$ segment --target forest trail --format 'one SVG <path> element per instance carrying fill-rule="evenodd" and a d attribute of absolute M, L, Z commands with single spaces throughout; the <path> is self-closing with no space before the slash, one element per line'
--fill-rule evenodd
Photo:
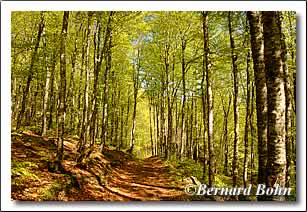
<path fill-rule="evenodd" d="M 108 187 L 112 188 L 112 191 L 120 194 L 124 194 L 125 196 L 134 200 L 144 200 L 148 201 L 155 200 L 183 200 L 187 197 L 184 194 L 184 187 L 181 185 L 174 185 L 174 181 L 172 180 L 170 175 L 168 174 L 167 167 L 158 157 L 152 157 L 142 160 L 131 160 L 122 165 L 122 168 L 117 168 L 113 170 L 111 174 L 107 177 Z"/>
<path fill-rule="evenodd" d="M 148 201 L 171 200 L 187 200 L 189 196 L 184 193 L 184 182 L 175 182 L 168 170 L 168 166 L 159 157 L 155 156 L 144 159 L 137 159 L 132 157 L 121 151 L 106 149 L 104 154 L 94 150 L 86 161 L 86 163 L 81 166 L 75 162 L 79 154 L 76 150 L 77 140 L 70 138 L 66 138 L 64 143 L 65 153 L 63 164 L 64 172 L 56 173 L 50 171 L 48 165 L 54 156 L 56 151 L 56 141 L 51 137 L 42 137 L 30 131 L 28 132 L 12 133 L 12 191 L 11 196 L 13 200 L 28 200 L 37 201 L 50 200 L 71 201 L 84 200 L 117 201 Z"/>

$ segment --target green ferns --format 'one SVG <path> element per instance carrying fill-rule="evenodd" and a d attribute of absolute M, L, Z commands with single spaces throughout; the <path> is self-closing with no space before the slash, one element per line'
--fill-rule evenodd
<path fill-rule="evenodd" d="M 39 177 L 31 172 L 30 170 L 33 168 L 38 168 L 38 166 L 34 163 L 27 161 L 21 162 L 12 160 L 11 169 L 12 185 L 22 185 L 24 180 L 28 179 L 35 180 L 39 180 Z"/>

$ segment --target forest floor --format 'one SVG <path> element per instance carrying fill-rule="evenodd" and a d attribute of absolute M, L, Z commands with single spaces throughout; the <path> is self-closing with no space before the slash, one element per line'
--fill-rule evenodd
<path fill-rule="evenodd" d="M 12 184 L 11 199 L 16 200 L 40 201 L 49 200 L 71 201 L 90 200 L 117 201 L 128 201 L 132 200 L 143 201 L 168 200 L 189 200 L 189 196 L 185 194 L 184 188 L 188 183 L 185 181 L 175 181 L 170 172 L 167 164 L 158 157 L 154 156 L 146 159 L 136 159 L 121 151 L 106 149 L 103 154 L 100 153 L 98 146 L 94 148 L 89 157 L 77 165 L 76 160 L 79 155 L 77 151 L 77 140 L 71 137 L 67 137 L 64 142 L 64 152 L 63 171 L 59 173 L 49 171 L 50 163 L 54 159 L 56 151 L 56 141 L 55 137 L 42 137 L 30 131 L 18 132 L 12 132 L 12 153 L 11 174 Z"/>

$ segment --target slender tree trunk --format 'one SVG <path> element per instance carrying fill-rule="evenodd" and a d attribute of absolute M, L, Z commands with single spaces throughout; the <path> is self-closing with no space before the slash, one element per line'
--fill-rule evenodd
<path fill-rule="evenodd" d="M 71 63 L 72 69 L 71 67 L 70 77 L 69 90 L 67 96 L 69 106 L 70 122 L 70 129 L 73 131 L 75 131 L 75 96 L 73 92 L 75 92 L 75 78 L 74 78 L 76 70 L 76 64 L 78 52 L 78 48 L 77 43 L 78 43 L 79 31 L 81 31 L 82 25 L 81 23 L 79 29 L 77 32 L 76 32 L 74 44 L 74 50 L 71 57 Z"/>
<path fill-rule="evenodd" d="M 185 55 L 186 43 L 184 39 L 185 38 L 182 38 L 181 43 L 181 63 L 182 79 L 183 93 L 182 100 L 181 119 L 181 134 L 180 139 L 181 143 L 180 152 L 180 158 L 181 160 L 184 152 L 184 150 L 185 142 L 186 142 L 184 138 L 185 126 L 185 111 L 186 93 L 186 86 L 185 75 L 186 69 L 185 71 L 186 66 L 185 61 Z"/>
<path fill-rule="evenodd" d="M 158 122 L 157 107 L 155 102 L 153 101 L 155 100 L 152 100 L 153 104 L 153 120 L 154 126 L 155 142 L 154 142 L 155 144 L 154 149 L 155 155 L 158 155 L 158 145 L 157 147 L 158 143 Z"/>
<path fill-rule="evenodd" d="M 258 184 L 267 184 L 266 180 L 267 148 L 267 90 L 265 70 L 264 57 L 264 51 L 263 28 L 262 21 L 261 12 L 248 12 L 247 14 L 249 21 L 250 27 L 251 43 L 252 55 L 254 67 L 254 77 L 256 88 L 256 107 L 257 117 L 258 139 Z M 264 196 L 258 196 L 258 200 L 262 200 Z"/>
<path fill-rule="evenodd" d="M 140 49 L 138 46 L 137 53 L 137 59 L 136 70 L 135 70 L 133 79 L 134 85 L 134 98 L 133 111 L 132 122 L 131 137 L 131 141 L 129 151 L 131 154 L 133 151 L 133 150 L 135 142 L 135 137 L 136 119 L 137 102 L 137 98 L 139 86 L 139 81 L 140 63 Z"/>
<path fill-rule="evenodd" d="M 43 40 L 44 46 L 44 51 L 46 74 L 45 86 L 44 90 L 43 103 L 43 112 L 42 127 L 42 131 L 41 135 L 44 136 L 46 135 L 47 125 L 47 114 L 48 98 L 49 92 L 50 76 L 51 74 L 49 70 L 48 63 L 48 57 L 46 53 L 47 47 L 46 41 L 46 37 L 44 35 Z M 44 32 L 42 33 L 44 34 Z"/>
<path fill-rule="evenodd" d="M 149 125 L 150 130 L 150 134 L 151 148 L 151 153 L 153 157 L 154 154 L 154 148 L 153 139 L 153 135 L 152 130 L 153 132 L 152 125 L 152 104 L 151 97 L 149 97 L 149 115 L 150 127 Z"/>
<path fill-rule="evenodd" d="M 165 89 L 167 97 L 167 135 L 164 136 L 168 138 L 166 140 L 164 137 L 165 147 L 164 152 L 166 161 L 169 157 L 169 148 L 171 144 L 172 138 L 172 129 L 173 125 L 172 120 L 172 111 L 170 94 L 169 77 L 169 65 L 170 67 L 169 60 L 169 52 L 170 46 L 168 43 L 165 47 L 165 55 L 164 60 L 165 70 L 165 74 L 166 82 Z"/>
<path fill-rule="evenodd" d="M 128 96 L 127 109 L 125 124 L 125 137 L 126 147 L 127 145 L 128 138 L 128 134 L 129 126 L 128 128 L 129 124 L 129 120 L 130 106 L 130 100 L 131 98 L 128 92 Z"/>
<path fill-rule="evenodd" d="M 206 144 L 206 140 L 205 138 L 207 125 L 206 124 L 206 118 L 207 120 L 206 113 L 206 100 L 209 98 L 206 98 L 205 93 L 204 85 L 206 74 L 206 58 L 207 57 L 203 56 L 202 67 L 202 79 L 201 83 L 202 99 L 202 104 L 203 120 L 204 130 L 203 137 L 204 147 L 203 170 L 203 179 L 204 183 L 206 180 L 206 176 L 207 162 L 206 157 L 207 159 L 207 153 L 206 148 L 207 150 Z M 202 24 L 204 36 L 207 29 L 206 23 L 208 22 L 207 18 L 208 20 L 207 12 L 202 12 Z M 204 50 L 207 49 L 206 43 L 204 38 Z"/>
<path fill-rule="evenodd" d="M 255 164 L 254 159 L 254 139 L 255 135 L 254 120 L 254 88 L 254 84 L 253 81 L 251 87 L 252 91 L 251 102 L 250 121 L 251 143 L 250 158 L 251 162 L 250 163 L 250 183 L 253 184 L 253 176 Z"/>
<path fill-rule="evenodd" d="M 105 34 L 104 44 L 103 48 L 107 48 L 106 62 L 106 66 L 104 76 L 104 81 L 103 100 L 102 120 L 102 125 L 101 130 L 102 128 L 101 135 L 102 144 L 101 147 L 102 151 L 106 143 L 107 138 L 108 124 L 108 104 L 109 84 L 109 75 L 111 68 L 111 54 L 112 42 L 112 38 L 111 31 L 112 33 L 111 23 L 113 18 L 114 12 L 110 11 L 109 15 L 108 22 Z M 108 48 L 107 45 L 107 41 L 108 43 Z"/>
<path fill-rule="evenodd" d="M 214 184 L 215 178 L 214 173 L 215 175 L 215 158 L 213 142 L 214 142 L 213 127 L 213 119 L 214 121 L 213 114 L 213 104 L 212 83 L 210 69 L 211 64 L 209 62 L 209 46 L 208 41 L 209 43 L 208 24 L 208 12 L 204 12 L 206 13 L 203 13 L 203 28 L 204 50 L 204 55 L 205 65 L 206 75 L 205 73 L 206 78 L 206 82 L 207 88 L 206 88 L 207 116 L 207 121 L 206 125 L 208 133 L 208 139 L 209 161 L 209 187 L 210 187 Z"/>
<path fill-rule="evenodd" d="M 115 99 L 114 100 L 114 104 L 113 102 L 114 106 L 115 112 L 115 117 L 114 134 L 114 143 L 115 143 L 117 147 L 118 145 L 118 137 L 119 121 L 119 110 L 117 102 L 119 102 L 120 97 L 121 95 L 121 91 L 117 88 L 118 86 L 116 82 L 115 87 L 115 91 L 117 91 L 117 95 Z M 115 80 L 116 81 L 117 81 L 116 77 Z"/>
<path fill-rule="evenodd" d="M 41 12 L 41 19 L 38 27 L 38 31 L 35 43 L 34 49 L 32 53 L 30 66 L 29 69 L 29 73 L 27 79 L 26 86 L 24 89 L 20 112 L 18 116 L 16 125 L 16 129 L 19 129 L 22 125 L 24 117 L 24 115 L 26 107 L 26 103 L 27 101 L 30 88 L 30 85 L 33 78 L 33 74 L 35 73 L 34 69 L 34 65 L 37 59 L 37 54 L 42 33 L 43 33 L 44 27 L 44 19 L 43 12 Z"/>
<path fill-rule="evenodd" d="M 85 58 L 87 43 L 88 43 L 87 36 L 87 32 L 89 27 L 88 27 L 86 28 L 85 28 L 82 35 L 83 35 L 82 44 L 82 49 L 81 64 L 81 68 L 79 74 L 79 78 L 78 97 L 77 102 L 78 120 L 78 124 L 77 126 L 79 138 L 81 138 L 81 133 L 83 122 L 83 118 L 82 116 L 83 112 L 81 108 L 81 102 L 82 102 L 85 100 L 81 101 L 82 97 L 82 85 L 84 68 Z M 88 23 L 89 25 L 89 22 Z"/>
<path fill-rule="evenodd" d="M 190 124 L 189 128 L 190 134 L 190 139 L 188 151 L 188 158 L 194 159 L 193 158 L 193 128 L 195 127 L 194 124 L 194 110 L 193 112 L 194 108 L 194 94 L 192 94 L 191 99 L 192 97 L 191 102 L 190 119 Z"/>
<path fill-rule="evenodd" d="M 160 155 L 159 144 L 160 146 L 160 139 L 159 141 L 160 135 L 160 130 L 159 125 L 160 127 L 159 122 L 159 116 L 158 112 L 159 110 L 159 106 L 157 102 L 156 104 L 155 110 L 156 118 L 156 124 L 157 128 L 156 126 L 157 134 L 156 147 L 157 155 Z M 159 100 L 159 97 L 158 98 Z"/>
<path fill-rule="evenodd" d="M 291 130 L 291 115 L 292 111 L 291 98 L 291 89 L 290 80 L 287 62 L 287 48 L 285 40 L 285 35 L 281 32 L 281 28 L 280 30 L 281 38 L 281 48 L 282 52 L 281 53 L 282 65 L 284 77 L 284 86 L 286 102 L 285 113 L 285 130 L 286 136 L 285 140 L 286 144 L 286 159 L 287 163 L 286 172 L 286 187 L 290 187 L 290 173 L 292 153 L 291 146 L 292 135 Z"/>
<path fill-rule="evenodd" d="M 57 53 L 55 49 L 53 52 L 52 58 L 53 56 L 51 70 L 50 69 L 51 74 L 50 92 L 49 101 L 49 109 L 48 126 L 48 131 L 51 127 L 53 122 L 53 115 L 54 107 L 56 103 L 56 95 L 54 91 L 55 90 L 57 90 L 53 87 L 55 87 L 55 77 L 56 71 L 55 71 L 57 59 L 58 54 Z"/>
<path fill-rule="evenodd" d="M 250 84 L 249 69 L 250 57 L 250 53 L 248 50 L 247 60 L 246 79 L 246 96 L 247 94 L 246 101 L 246 112 L 245 123 L 244 142 L 245 149 L 244 154 L 243 175 L 243 179 L 244 187 L 248 186 L 247 185 L 248 177 L 248 166 L 249 154 L 248 150 L 249 146 L 249 141 L 248 137 L 250 126 L 250 111 L 249 106 L 250 108 Z"/>
<path fill-rule="evenodd" d="M 281 187 L 285 187 L 286 177 L 286 162 L 285 121 L 285 109 L 286 103 L 284 85 L 284 75 L 282 66 L 281 49 L 280 20 L 280 12 L 263 12 L 264 42 L 264 49 L 268 96 L 268 160 L 267 167 L 268 173 L 267 178 L 269 187 L 274 187 L 276 183 Z M 271 200 L 284 200 L 284 196 L 273 196 Z"/>
<path fill-rule="evenodd" d="M 224 150 L 224 171 L 223 169 L 224 175 L 228 176 L 229 175 L 228 166 L 228 157 L 229 153 L 228 134 L 228 118 L 230 110 L 231 103 L 232 99 L 232 97 L 233 96 L 229 95 L 229 99 L 227 109 L 224 103 L 223 103 L 224 121 L 224 128 L 223 143 L 225 147 Z M 223 99 L 222 101 L 223 102 Z"/>
<path fill-rule="evenodd" d="M 56 161 L 58 166 L 57 170 L 61 167 L 61 163 L 63 159 L 64 149 L 64 137 L 65 123 L 66 101 L 66 97 L 65 99 L 66 93 L 66 52 L 65 54 L 66 48 L 66 41 L 68 25 L 69 13 L 68 11 L 64 11 L 62 28 L 61 35 L 60 59 L 60 76 L 61 80 L 60 82 L 59 103 L 59 107 L 58 122 L 59 126 L 58 131 L 58 137 L 57 157 Z"/>
<path fill-rule="evenodd" d="M 84 146 L 86 145 L 88 138 L 88 133 L 89 135 L 88 128 L 88 111 L 89 105 L 88 107 L 89 97 L 89 93 L 88 95 L 89 87 L 89 76 L 90 72 L 89 61 L 90 41 L 89 37 L 91 30 L 90 26 L 90 22 L 92 15 L 92 13 L 88 12 L 88 17 L 86 35 L 85 41 L 85 79 L 83 97 L 83 112 L 81 124 L 80 139 L 79 144 L 78 151 L 82 153 L 84 150 Z M 83 71 L 79 74 L 82 76 L 82 74 L 81 74 Z M 82 70 L 84 69 L 82 65 Z M 82 83 L 80 83 L 81 87 Z M 77 103 L 80 104 L 80 103 L 81 102 Z"/>
<path fill-rule="evenodd" d="M 119 149 L 120 151 L 123 147 L 123 143 L 124 129 L 124 107 L 122 104 L 121 108 L 120 123 L 120 142 Z"/>
<path fill-rule="evenodd" d="M 95 142 L 96 136 L 96 124 L 98 109 L 98 91 L 99 81 L 98 83 L 100 68 L 101 70 L 101 65 L 104 54 L 105 47 L 103 45 L 102 50 L 100 50 L 101 44 L 100 38 L 101 36 L 101 24 L 98 15 L 98 19 L 96 23 L 96 26 L 94 34 L 94 76 L 93 91 L 93 95 L 92 104 L 93 110 L 90 116 L 90 120 L 89 125 L 90 129 L 89 134 L 90 139 L 90 143 L 91 147 Z M 103 44 L 106 45 L 106 39 Z"/>
<path fill-rule="evenodd" d="M 232 168 L 233 178 L 233 186 L 237 186 L 238 182 L 238 154 L 239 131 L 239 119 L 238 98 L 238 74 L 236 60 L 237 62 L 237 57 L 234 51 L 235 51 L 235 45 L 234 40 L 232 36 L 232 22 L 231 13 L 233 12 L 229 12 L 228 15 L 228 21 L 230 39 L 231 51 L 232 60 L 233 78 L 234 79 L 233 83 L 234 87 L 234 100 L 233 104 L 234 112 L 234 148 Z"/>

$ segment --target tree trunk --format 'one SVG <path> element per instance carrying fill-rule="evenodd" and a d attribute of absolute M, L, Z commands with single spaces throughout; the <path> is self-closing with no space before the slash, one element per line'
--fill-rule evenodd
<path fill-rule="evenodd" d="M 134 146 L 135 142 L 135 137 L 136 119 L 137 102 L 137 98 L 139 86 L 139 81 L 140 63 L 140 47 L 138 47 L 137 52 L 137 60 L 136 69 L 133 76 L 134 88 L 134 98 L 133 111 L 132 122 L 131 137 L 131 141 L 129 149 L 129 152 L 132 153 L 133 151 Z"/>
<path fill-rule="evenodd" d="M 128 95 L 127 110 L 125 122 L 125 141 L 126 145 L 124 146 L 127 146 L 128 136 L 129 126 L 128 128 L 129 124 L 129 120 L 130 106 L 130 101 L 131 97 L 130 96 L 128 91 Z"/>
<path fill-rule="evenodd" d="M 247 12 L 248 17 L 250 26 L 251 43 L 252 55 L 254 67 L 254 79 L 256 87 L 256 107 L 257 117 L 258 139 L 258 184 L 267 184 L 266 179 L 267 150 L 267 90 L 265 70 L 264 59 L 264 51 L 263 30 L 261 12 Z M 263 196 L 258 196 L 258 199 L 261 200 Z"/>
<path fill-rule="evenodd" d="M 114 13 L 113 11 L 110 11 L 109 15 L 108 22 L 105 34 L 104 44 L 103 48 L 107 48 L 106 65 L 104 76 L 104 81 L 103 100 L 102 120 L 102 125 L 101 129 L 102 129 L 101 134 L 102 146 L 101 144 L 101 149 L 102 151 L 106 143 L 107 137 L 107 131 L 108 121 L 107 123 L 108 117 L 108 104 L 109 84 L 109 75 L 111 68 L 111 49 L 112 45 L 111 32 L 112 31 L 111 27 L 111 23 Z M 108 48 L 107 45 L 107 39 L 109 39 Z"/>
<path fill-rule="evenodd" d="M 46 135 L 47 125 L 47 114 L 48 98 L 49 92 L 50 76 L 51 74 L 49 70 L 48 63 L 48 57 L 46 53 L 47 47 L 46 41 L 46 37 L 44 35 L 43 40 L 44 46 L 44 51 L 46 74 L 45 84 L 43 100 L 43 111 L 42 127 L 42 131 L 41 135 L 44 136 Z M 44 34 L 44 32 L 42 33 Z"/>
<path fill-rule="evenodd" d="M 70 75 L 70 79 L 69 90 L 67 96 L 69 106 L 70 122 L 70 129 L 73 131 L 75 131 L 75 94 L 74 96 L 75 88 L 75 82 L 74 78 L 76 70 L 76 64 L 78 52 L 78 48 L 77 43 L 78 43 L 79 31 L 81 31 L 82 25 L 81 23 L 79 29 L 77 32 L 76 32 L 74 44 L 74 50 L 71 57 L 71 66 L 72 66 Z"/>
<path fill-rule="evenodd" d="M 229 152 L 228 135 L 228 118 L 230 110 L 231 103 L 232 99 L 232 97 L 230 94 L 229 97 L 228 106 L 226 107 L 223 103 L 224 121 L 224 128 L 223 143 L 225 147 L 224 150 L 224 169 L 223 171 L 224 175 L 228 176 L 229 175 L 228 168 L 228 158 Z M 223 102 L 223 98 L 222 101 Z"/>
<path fill-rule="evenodd" d="M 209 48 L 208 19 L 208 12 L 204 12 L 206 13 L 203 13 L 203 29 L 204 51 L 204 55 L 205 65 L 206 75 L 205 73 L 206 78 L 207 90 L 206 88 L 207 106 L 207 117 L 207 121 L 206 125 L 208 134 L 208 139 L 209 161 L 209 187 L 210 187 L 215 184 L 214 183 L 215 179 L 214 173 L 215 175 L 215 158 L 213 142 L 214 142 L 213 127 L 213 119 L 214 121 L 213 114 L 213 97 L 211 85 L 212 84 L 210 68 L 211 65 L 209 61 Z"/>
<path fill-rule="evenodd" d="M 34 65 L 37 59 L 37 54 L 42 33 L 43 33 L 45 25 L 44 24 L 44 19 L 43 12 L 41 12 L 41 19 L 38 27 L 38 31 L 35 43 L 34 49 L 32 53 L 31 61 L 29 69 L 29 73 L 27 79 L 26 86 L 24 89 L 20 112 L 18 116 L 16 125 L 16 129 L 19 129 L 22 125 L 24 117 L 24 115 L 26 107 L 26 101 L 27 101 L 30 88 L 31 80 L 32 82 L 33 74 L 35 73 L 33 69 L 34 69 Z"/>
<path fill-rule="evenodd" d="M 204 84 L 205 79 L 206 75 L 206 60 L 205 56 L 203 56 L 202 67 L 202 76 L 201 85 L 202 99 L 202 103 L 203 121 L 204 128 L 203 137 L 203 141 L 204 145 L 203 146 L 204 150 L 203 165 L 203 180 L 205 183 L 206 179 L 206 175 L 207 163 L 206 157 L 207 157 L 206 145 L 206 141 L 205 137 L 206 133 L 206 110 L 206 101 Z M 206 25 L 207 19 L 207 14 L 206 12 L 202 12 L 202 21 L 203 33 L 205 33 L 207 29 Z M 204 51 L 206 48 L 206 43 L 204 39 Z"/>
<path fill-rule="evenodd" d="M 53 55 L 51 70 L 51 78 L 50 89 L 49 104 L 49 109 L 48 126 L 48 131 L 51 127 L 53 122 L 53 115 L 54 107 L 56 103 L 56 96 L 58 96 L 54 93 L 58 93 L 54 91 L 55 89 L 55 76 L 56 72 L 55 70 L 56 66 L 57 58 L 58 55 L 56 49 L 55 51 L 54 49 L 52 57 Z"/>
<path fill-rule="evenodd" d="M 183 92 L 182 100 L 181 119 L 181 134 L 180 139 L 181 143 L 180 150 L 180 158 L 181 160 L 184 152 L 184 150 L 185 142 L 186 142 L 184 138 L 185 126 L 185 111 L 186 93 L 186 89 L 185 72 L 186 72 L 185 67 L 186 67 L 185 62 L 185 54 L 186 44 L 184 38 L 182 38 L 181 43 L 181 62 L 182 80 Z"/>
<path fill-rule="evenodd" d="M 151 107 L 152 109 L 152 104 L 151 97 L 149 97 L 149 115 L 150 127 L 149 125 L 150 130 L 150 134 L 151 148 L 151 153 L 153 157 L 154 153 L 154 146 L 153 139 L 153 135 L 152 130 L 153 132 L 152 125 L 152 111 Z"/>
<path fill-rule="evenodd" d="M 124 105 L 122 105 L 121 108 L 120 123 L 120 142 L 119 149 L 120 151 L 123 147 L 124 129 Z"/>
<path fill-rule="evenodd" d="M 291 146 L 292 135 L 291 130 L 291 115 L 292 111 L 291 98 L 291 89 L 290 80 L 287 62 L 287 48 L 285 39 L 285 35 L 281 32 L 281 28 L 280 30 L 281 38 L 281 48 L 282 52 L 281 53 L 282 65 L 284 77 L 284 88 L 286 101 L 285 114 L 285 131 L 286 135 L 285 139 L 286 145 L 286 159 L 287 163 L 286 172 L 286 187 L 290 187 L 290 173 L 292 153 Z"/>
<path fill-rule="evenodd" d="M 66 52 L 65 54 L 66 48 L 66 41 L 68 25 L 69 13 L 68 11 L 64 11 L 62 28 L 61 35 L 60 57 L 60 76 L 61 80 L 60 82 L 59 103 L 58 122 L 59 126 L 58 131 L 58 140 L 57 153 L 57 157 L 56 161 L 58 166 L 57 170 L 61 167 L 61 163 L 63 159 L 64 149 L 64 136 L 65 124 L 66 100 L 65 95 L 66 97 Z"/>
<path fill-rule="evenodd" d="M 276 182 L 281 187 L 285 187 L 286 169 L 286 154 L 285 131 L 285 109 L 286 103 L 284 85 L 284 75 L 282 66 L 281 49 L 280 20 L 280 12 L 263 12 L 264 42 L 264 53 L 267 83 L 268 96 L 268 159 L 267 168 L 268 172 L 267 179 L 269 187 L 274 187 Z M 269 196 L 274 200 L 284 200 L 284 196 Z"/>
<path fill-rule="evenodd" d="M 89 133 L 90 145 L 91 146 L 95 143 L 96 135 L 96 124 L 98 109 L 98 91 L 99 81 L 98 83 L 100 68 L 101 70 L 101 65 L 104 54 L 105 47 L 103 46 L 101 51 L 100 52 L 101 43 L 100 39 L 101 35 L 101 24 L 99 18 L 100 18 L 98 15 L 98 19 L 96 23 L 96 26 L 94 34 L 94 77 L 93 90 L 93 95 L 92 104 L 93 110 L 90 116 L 90 120 L 89 125 L 90 129 Z M 107 40 L 104 40 L 104 45 L 106 45 Z"/>
<path fill-rule="evenodd" d="M 249 69 L 250 57 L 250 53 L 248 50 L 247 60 L 246 79 L 246 102 L 246 112 L 245 123 L 244 142 L 245 149 L 244 154 L 243 175 L 243 179 L 244 187 L 248 186 L 247 185 L 248 177 L 248 166 L 249 154 L 248 150 L 249 146 L 249 142 L 248 135 L 250 127 L 250 108 L 249 110 L 250 102 L 250 84 Z"/>
<path fill-rule="evenodd" d="M 84 147 L 86 144 L 88 137 L 88 108 L 89 108 L 88 104 L 89 94 L 88 95 L 89 87 L 89 76 L 90 72 L 89 61 L 90 41 L 89 37 L 91 30 L 90 26 L 90 22 L 92 15 L 89 11 L 88 13 L 88 17 L 86 35 L 85 41 L 85 80 L 83 96 L 83 112 L 81 124 L 80 138 L 78 150 L 81 154 L 84 150 Z M 82 70 L 84 69 L 82 65 Z M 80 76 L 81 74 L 83 71 L 81 71 Z M 80 82 L 80 86 L 82 85 Z"/>
<path fill-rule="evenodd" d="M 232 36 L 232 24 L 231 13 L 233 12 L 229 12 L 228 15 L 228 21 L 230 39 L 231 51 L 232 60 L 233 76 L 234 82 L 233 80 L 234 90 L 234 99 L 233 103 L 234 113 L 234 148 L 232 168 L 233 178 L 233 187 L 237 186 L 238 182 L 238 152 L 239 132 L 239 119 L 238 98 L 238 74 L 236 60 L 237 62 L 237 57 L 234 51 L 235 51 L 235 45 L 234 40 Z"/>
<path fill-rule="evenodd" d="M 251 102 L 250 119 L 250 123 L 251 141 L 250 159 L 250 183 L 253 184 L 253 176 L 255 164 L 254 163 L 254 138 L 255 132 L 254 123 L 253 119 L 254 121 L 254 83 L 252 83 L 251 87 L 252 91 Z"/>

